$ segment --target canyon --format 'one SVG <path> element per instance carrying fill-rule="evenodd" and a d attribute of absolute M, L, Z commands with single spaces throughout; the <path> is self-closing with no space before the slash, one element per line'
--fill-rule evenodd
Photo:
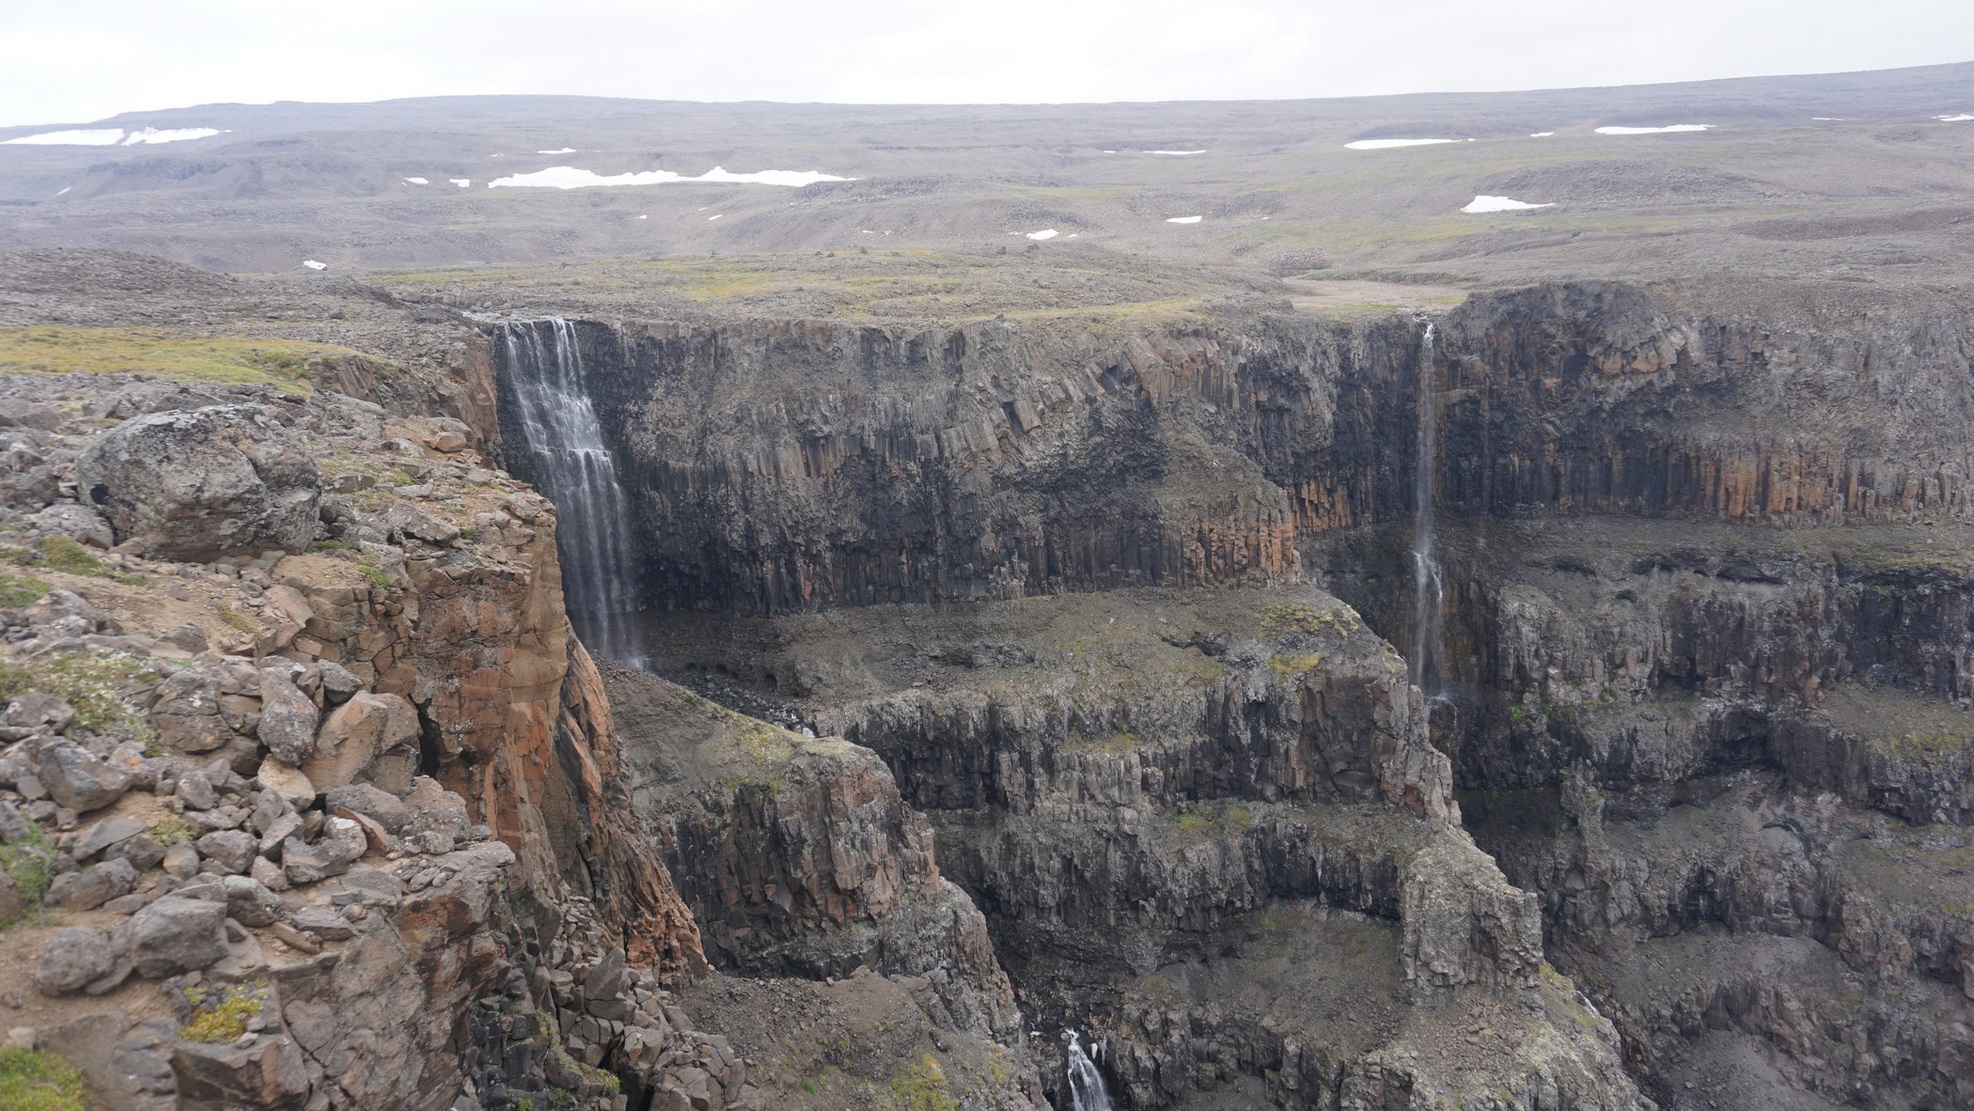
<path fill-rule="evenodd" d="M 95 1107 L 219 1109 L 1332 1111 L 1974 1108 L 1974 303 L 1959 222 L 1926 176 L 1959 165 L 1965 140 L 1900 120 L 1960 84 L 1961 68 L 1680 91 L 1733 116 L 1739 145 L 1592 164 L 1566 136 L 1551 156 L 1490 154 L 1487 175 L 1447 170 L 1449 150 L 1337 153 L 1413 159 L 1422 180 L 1520 196 L 1533 183 L 1618 190 L 1592 214 L 1497 212 L 1486 219 L 1559 221 L 1460 234 L 1400 204 L 1358 217 L 1391 230 L 1375 244 L 1331 230 L 1247 250 L 1233 231 L 1187 246 L 978 237 L 961 208 L 1011 206 L 1025 226 L 1122 227 L 1119 208 L 1182 204 L 1259 223 L 1284 152 L 1254 171 L 1147 170 L 1132 200 L 1057 157 L 1060 181 L 1017 182 L 931 153 L 878 152 L 944 174 L 801 186 L 787 213 L 741 213 L 741 251 L 698 240 L 592 258 L 623 240 L 500 224 L 483 257 L 431 230 L 394 247 L 393 266 L 225 276 L 275 249 L 259 227 L 175 242 L 159 208 L 381 127 L 409 144 L 417 104 L 359 125 L 326 106 L 270 109 L 233 142 L 263 144 L 173 177 L 181 153 L 137 151 L 90 168 L 89 208 L 21 221 L 0 255 L 0 1022 L 12 1051 L 74 1065 Z M 1873 223 L 1834 215 L 1842 174 L 1818 197 L 1743 186 L 1787 163 L 1764 119 L 1813 95 L 1862 97 L 1881 116 L 1815 140 L 1818 159 L 1892 146 Z M 1537 101 L 1310 110 L 1338 149 L 1461 119 L 1499 140 Z M 1197 105 L 1173 117 L 1259 151 L 1291 108 L 1224 121 Z M 1545 110 L 1612 113 L 1674 92 L 1581 91 Z M 507 137 L 524 104 L 459 117 L 474 142 Z M 968 116 L 963 127 L 895 110 L 906 133 L 958 128 L 972 143 L 1012 125 Z M 814 150 L 852 150 L 829 107 L 809 120 Z M 851 235 L 842 205 L 896 220 L 904 235 Z M 1093 107 L 1086 126 L 1147 127 L 1148 109 Z M 1 187 L 74 168 L 36 149 Z M 1712 175 L 1701 199 L 1628 193 Z M 279 137 L 318 107 L 335 139 Z M 679 112 L 699 136 L 737 108 Z"/>

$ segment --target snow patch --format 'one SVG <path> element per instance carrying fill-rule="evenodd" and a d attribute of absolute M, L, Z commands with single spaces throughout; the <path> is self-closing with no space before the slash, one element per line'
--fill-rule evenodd
<path fill-rule="evenodd" d="M 326 264 L 316 260 L 310 259 L 303 261 L 301 265 L 306 268 L 317 271 L 325 270 L 328 268 Z"/>
<path fill-rule="evenodd" d="M 1553 131 L 1545 131 L 1541 132 L 1531 133 L 1529 137 L 1541 138 L 1542 137 L 1553 137 L 1556 133 Z"/>
<path fill-rule="evenodd" d="M 1595 128 L 1595 133 L 1606 135 L 1634 135 L 1691 132 L 1699 132 L 1709 130 L 1714 125 L 1694 124 L 1676 124 L 1654 127 L 1608 126 Z"/>
<path fill-rule="evenodd" d="M 644 214 L 639 214 L 636 218 L 640 220 L 648 220 L 648 215 Z"/>
<path fill-rule="evenodd" d="M 1208 152 L 1204 149 L 1197 150 L 1146 150 L 1141 153 L 1154 155 L 1181 156 L 1200 155 Z"/>
<path fill-rule="evenodd" d="M 856 179 L 809 171 L 767 170 L 750 173 L 732 173 L 717 166 L 702 175 L 692 178 L 665 169 L 604 176 L 589 170 L 566 166 L 555 166 L 537 172 L 512 175 L 492 180 L 487 187 L 557 188 L 562 189 L 684 183 L 720 183 L 759 184 L 798 188 L 824 181 L 847 181 Z"/>
<path fill-rule="evenodd" d="M 471 184 L 471 180 L 467 178 L 449 178 L 448 181 L 455 186 L 462 188 L 468 188 Z"/>
<path fill-rule="evenodd" d="M 122 141 L 122 145 L 134 145 L 157 144 L 200 139 L 224 133 L 221 129 L 203 128 L 159 129 L 146 127 L 141 131 L 133 131 Z"/>
<path fill-rule="evenodd" d="M 1165 222 L 1177 224 L 1199 224 L 1204 217 L 1196 215 L 1194 216 L 1167 218 Z"/>
<path fill-rule="evenodd" d="M 720 219 L 725 214 L 721 213 L 722 214 L 715 214 L 706 218 L 709 222 Z"/>
<path fill-rule="evenodd" d="M 1812 121 L 1817 122 L 1846 122 L 1846 118 L 1830 117 L 1811 117 Z"/>
<path fill-rule="evenodd" d="M 1504 196 L 1488 195 L 1476 195 L 1470 203 L 1462 207 L 1460 211 L 1471 214 L 1534 210 L 1553 206 L 1554 202 L 1544 203 L 1531 203 L 1515 200 Z"/>
<path fill-rule="evenodd" d="M 1026 233 L 1026 239 L 1037 241 L 1042 241 L 1054 238 L 1060 233 L 1055 229 L 1051 228 L 1028 233 Z"/>
<path fill-rule="evenodd" d="M 545 155 L 556 155 L 576 152 L 576 148 L 563 147 L 563 148 L 548 150 L 540 150 L 535 153 Z"/>
<path fill-rule="evenodd" d="M 4 145 L 70 145 L 103 146 L 115 145 L 122 140 L 124 133 L 120 128 L 107 129 L 79 129 L 40 133 L 4 140 Z"/>
<path fill-rule="evenodd" d="M 72 190 L 72 185 L 67 187 L 63 187 L 55 196 L 60 196 Z"/>
<path fill-rule="evenodd" d="M 1346 150 L 1374 150 L 1453 143 L 1472 140 L 1465 140 L 1434 138 L 1419 138 L 1417 139 L 1370 139 L 1353 141 L 1344 144 Z"/>
<path fill-rule="evenodd" d="M 423 186 L 429 184 L 429 179 L 422 177 L 409 176 L 402 179 L 405 183 Z"/>
<path fill-rule="evenodd" d="M 1934 119 L 1943 122 L 1961 122 L 1974 121 L 1974 114 L 1962 113 L 1957 114 L 1935 116 Z"/>

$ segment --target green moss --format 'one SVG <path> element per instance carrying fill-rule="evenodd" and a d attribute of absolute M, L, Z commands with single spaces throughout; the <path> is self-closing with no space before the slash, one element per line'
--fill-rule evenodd
<path fill-rule="evenodd" d="M 891 1079 L 881 1104 L 886 1111 L 958 1111 L 961 1103 L 953 1094 L 938 1061 L 930 1055 L 925 1055 L 918 1062 L 904 1066 Z"/>
<path fill-rule="evenodd" d="M 353 546 L 344 541 L 335 539 L 311 541 L 308 545 L 306 551 L 311 554 L 319 554 L 332 551 L 350 550 Z"/>
<path fill-rule="evenodd" d="M 309 387 L 309 359 L 319 356 L 357 356 L 351 349 L 325 344 L 228 338 L 173 337 L 134 329 L 57 326 L 0 326 L 0 370 L 8 373 L 63 374 L 147 373 L 179 381 L 209 381 L 256 384 L 270 383 L 290 392 L 305 392 Z"/>
<path fill-rule="evenodd" d="M 79 576 L 118 579 L 122 575 L 87 548 L 69 537 L 50 537 L 36 540 L 31 548 L 10 547 L 0 548 L 0 559 L 18 566 L 46 569 Z"/>
<path fill-rule="evenodd" d="M 1279 654 L 1270 657 L 1269 665 L 1277 680 L 1286 682 L 1292 678 L 1313 670 L 1321 664 L 1323 658 L 1320 653 L 1308 652 L 1304 653 Z"/>
<path fill-rule="evenodd" d="M 47 584 L 33 577 L 0 573 L 0 609 L 21 609 L 34 604 L 47 594 Z"/>
<path fill-rule="evenodd" d="M 12 918 L 0 919 L 0 930 L 37 912 L 54 876 L 54 849 L 38 824 L 30 824 L 28 836 L 12 844 L 0 845 L 0 871 L 4 871 L 14 884 L 23 901 L 23 910 Z"/>
<path fill-rule="evenodd" d="M 160 844 L 168 847 L 193 840 L 195 831 L 180 818 L 174 816 L 165 818 L 150 827 L 149 835 Z"/>
<path fill-rule="evenodd" d="M 249 984 L 217 984 L 209 990 L 199 987 L 187 988 L 184 993 L 186 999 L 195 1009 L 193 1016 L 179 1032 L 183 1040 L 211 1044 L 230 1043 L 246 1033 L 247 1024 L 260 1013 L 267 1000 L 266 982 L 257 980 Z"/>
<path fill-rule="evenodd" d="M 1174 828 L 1182 835 L 1195 840 L 1216 840 L 1228 837 L 1237 837 L 1246 831 L 1253 822 L 1253 811 L 1239 805 L 1198 803 L 1186 805 L 1173 819 Z"/>
<path fill-rule="evenodd" d="M 66 1060 L 52 1053 L 9 1045 L 0 1047 L 0 1107 L 12 1111 L 87 1111 L 86 1091 L 82 1071 Z"/>
<path fill-rule="evenodd" d="M 217 604 L 217 609 L 220 619 L 231 627 L 250 636 L 258 637 L 262 631 L 258 623 L 229 604 L 222 602 Z"/>
<path fill-rule="evenodd" d="M 74 725 L 98 734 L 111 734 L 146 743 L 156 736 L 142 713 L 122 700 L 121 686 L 144 671 L 144 664 L 131 657 L 87 652 L 59 653 L 29 662 L 0 659 L 0 702 L 10 701 L 32 691 L 45 692 L 67 701 L 76 711 Z"/>

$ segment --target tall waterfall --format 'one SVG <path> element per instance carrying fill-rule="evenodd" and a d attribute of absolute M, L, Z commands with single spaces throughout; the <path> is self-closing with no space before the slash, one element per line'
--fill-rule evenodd
<path fill-rule="evenodd" d="M 1102 1074 L 1081 1046 L 1077 1033 L 1072 1029 L 1069 1042 L 1067 1073 L 1074 1111 L 1113 1111 L 1113 1105 Z"/>
<path fill-rule="evenodd" d="M 528 454 L 528 478 L 555 504 L 558 516 L 557 536 L 567 611 L 583 644 L 603 656 L 633 666 L 643 666 L 627 611 L 634 607 L 636 582 L 627 502 L 589 394 L 576 329 L 562 318 L 507 324 L 503 333 L 508 373 L 524 447 Z"/>
<path fill-rule="evenodd" d="M 1444 591 L 1442 571 L 1434 553 L 1434 479 L 1437 463 L 1437 435 L 1440 412 L 1435 356 L 1435 325 L 1428 319 L 1421 338 L 1417 379 L 1417 428 L 1415 441 L 1413 573 L 1415 587 L 1409 665 L 1411 683 L 1419 688 L 1429 703 L 1442 698 L 1445 647 L 1443 611 Z"/>

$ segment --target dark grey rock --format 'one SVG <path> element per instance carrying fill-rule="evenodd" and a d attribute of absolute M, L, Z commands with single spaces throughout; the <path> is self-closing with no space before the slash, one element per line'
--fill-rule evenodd
<path fill-rule="evenodd" d="M 74 707 L 60 698 L 44 692 L 32 691 L 12 701 L 0 717 L 0 740 L 18 740 L 39 732 L 58 734 L 68 729 L 75 715 Z"/>
<path fill-rule="evenodd" d="M 34 977 L 37 988 L 46 995 L 54 996 L 80 990 L 91 982 L 112 974 L 118 965 L 118 952 L 110 937 L 100 930 L 83 927 L 70 927 L 59 930 L 43 949 Z"/>
<path fill-rule="evenodd" d="M 129 817 L 111 817 L 103 820 L 91 827 L 76 843 L 72 852 L 78 860 L 85 860 L 119 843 L 143 833 L 147 828 L 143 823 Z"/>
<path fill-rule="evenodd" d="M 406 828 L 412 816 L 411 811 L 401 799 L 371 784 L 361 783 L 341 786 L 330 789 L 324 798 L 331 813 L 343 809 L 371 818 L 393 835 L 401 834 Z"/>
<path fill-rule="evenodd" d="M 139 876 L 136 869 L 128 860 L 116 859 L 96 864 L 81 871 L 63 873 L 55 878 L 47 891 L 46 900 L 69 910 L 78 911 L 92 910 L 110 900 L 131 893 Z"/>
<path fill-rule="evenodd" d="M 83 813 L 101 808 L 117 801 L 131 787 L 131 778 L 128 773 L 103 761 L 81 745 L 70 742 L 57 742 L 43 746 L 37 765 L 38 777 L 50 796 L 61 806 Z"/>
<path fill-rule="evenodd" d="M 259 840 L 243 830 L 229 829 L 211 832 L 197 839 L 197 847 L 201 857 L 216 864 L 219 869 L 228 874 L 245 873 L 259 850 Z"/>
<path fill-rule="evenodd" d="M 117 928 L 115 937 L 142 976 L 156 978 L 206 968 L 228 956 L 223 927 L 227 904 L 172 895 L 157 900 Z"/>
<path fill-rule="evenodd" d="M 292 766 L 300 766 L 313 754 L 320 716 L 314 703 L 295 684 L 284 668 L 266 668 L 261 671 L 260 693 L 261 705 L 258 733 L 260 741 L 269 748 L 275 757 Z"/>
<path fill-rule="evenodd" d="M 75 463 L 80 495 L 107 515 L 120 542 L 136 536 L 159 558 L 207 562 L 235 553 L 258 553 L 273 548 L 297 552 L 313 538 L 321 492 L 314 461 L 256 405 L 228 405 L 157 413 L 129 420 L 96 439 Z"/>

